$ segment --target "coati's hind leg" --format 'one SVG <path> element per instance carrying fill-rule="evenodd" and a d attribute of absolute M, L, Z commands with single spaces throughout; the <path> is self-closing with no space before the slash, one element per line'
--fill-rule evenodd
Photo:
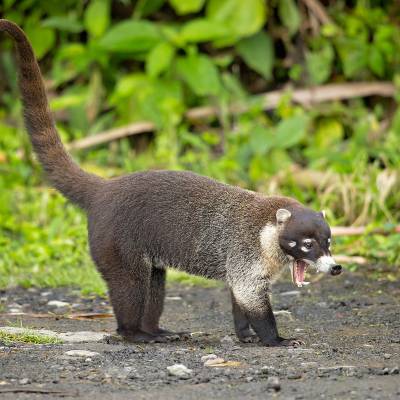
<path fill-rule="evenodd" d="M 162 342 L 166 340 L 163 337 L 141 330 L 141 324 L 145 309 L 148 294 L 151 270 L 145 263 L 138 258 L 128 264 L 123 263 L 117 256 L 110 259 L 110 254 L 107 254 L 107 260 L 103 260 L 101 262 L 107 261 L 107 265 L 100 265 L 99 269 L 108 286 L 110 299 L 117 322 L 117 333 L 121 335 L 125 339 L 132 342 Z"/>
<path fill-rule="evenodd" d="M 161 328 L 159 324 L 160 318 L 162 314 L 164 305 L 165 295 L 166 270 L 152 267 L 149 287 L 147 299 L 144 313 L 141 324 L 141 327 L 143 331 L 156 335 L 166 336 L 185 335 L 185 332 L 174 332 Z"/>
<path fill-rule="evenodd" d="M 142 330 L 153 334 L 166 334 L 170 332 L 159 327 L 159 321 L 163 311 L 165 295 L 165 290 L 166 270 L 152 267 L 146 304 L 145 306 L 144 313 L 141 323 Z"/>

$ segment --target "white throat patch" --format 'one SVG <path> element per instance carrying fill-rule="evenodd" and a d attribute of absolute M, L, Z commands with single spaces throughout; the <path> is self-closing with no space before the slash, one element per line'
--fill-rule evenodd
<path fill-rule="evenodd" d="M 263 227 L 260 233 L 260 240 L 262 251 L 263 265 L 264 263 L 265 267 L 271 275 L 277 277 L 284 267 L 286 267 L 291 261 L 289 256 L 284 253 L 279 245 L 279 228 L 272 224 L 268 224 Z"/>

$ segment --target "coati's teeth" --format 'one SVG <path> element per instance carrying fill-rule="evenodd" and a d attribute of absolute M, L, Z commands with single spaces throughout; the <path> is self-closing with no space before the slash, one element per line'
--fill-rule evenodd
<path fill-rule="evenodd" d="M 298 288 L 299 287 L 302 287 L 303 285 L 306 286 L 310 284 L 310 282 L 304 281 L 302 282 L 297 283 Z"/>

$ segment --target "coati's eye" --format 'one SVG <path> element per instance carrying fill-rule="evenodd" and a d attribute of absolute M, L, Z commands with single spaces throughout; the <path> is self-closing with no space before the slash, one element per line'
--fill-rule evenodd
<path fill-rule="evenodd" d="M 310 251 L 310 250 L 313 246 L 313 240 L 309 238 L 303 240 L 303 244 L 301 248 L 302 251 L 306 252 Z"/>

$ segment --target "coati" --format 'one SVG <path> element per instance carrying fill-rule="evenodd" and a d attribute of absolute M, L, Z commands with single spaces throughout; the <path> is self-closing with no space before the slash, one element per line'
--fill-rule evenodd
<path fill-rule="evenodd" d="M 231 293 L 235 331 L 241 341 L 248 341 L 252 339 L 251 326 L 263 345 L 271 346 L 300 344 L 294 339 L 284 339 L 279 336 L 269 298 L 270 285 L 284 268 L 291 267 L 293 282 L 299 286 L 303 286 L 307 266 L 312 265 L 318 269 L 335 275 L 341 273 L 341 266 L 335 263 L 330 252 L 331 233 L 323 213 L 312 211 L 293 199 L 285 197 L 270 197 L 229 185 L 189 172 L 167 171 L 146 171 L 107 180 L 83 171 L 71 159 L 62 144 L 51 115 L 39 67 L 32 48 L 24 32 L 15 24 L 7 20 L 0 20 L 0 30 L 8 33 L 14 39 L 19 59 L 19 84 L 23 105 L 25 123 L 34 149 L 51 183 L 66 197 L 86 211 L 88 218 L 89 244 L 92 258 L 108 286 L 110 298 L 117 321 L 117 332 L 128 340 L 135 342 L 163 341 L 169 333 L 158 325 L 164 304 L 166 268 L 172 266 L 193 274 L 226 281 Z"/>

